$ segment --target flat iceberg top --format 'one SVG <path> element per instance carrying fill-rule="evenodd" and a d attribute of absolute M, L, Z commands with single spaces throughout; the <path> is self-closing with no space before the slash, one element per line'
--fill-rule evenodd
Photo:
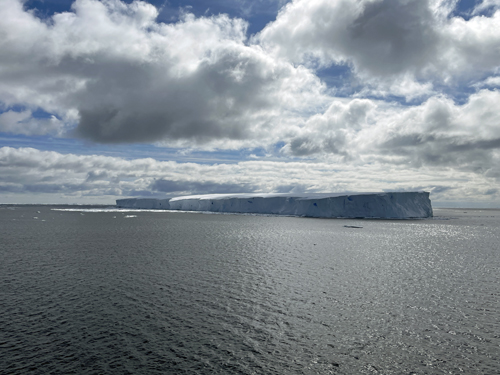
<path fill-rule="evenodd" d="M 250 198 L 291 198 L 307 200 L 308 199 L 320 199 L 345 196 L 370 195 L 376 195 L 395 194 L 393 193 L 402 194 L 407 193 L 411 194 L 418 193 L 423 193 L 423 191 L 416 192 L 351 192 L 329 193 L 303 193 L 299 194 L 289 193 L 246 193 L 224 194 L 215 194 L 193 195 L 175 197 L 170 199 L 171 202 L 188 199 L 209 200 L 213 200 L 237 198 L 249 199 Z"/>

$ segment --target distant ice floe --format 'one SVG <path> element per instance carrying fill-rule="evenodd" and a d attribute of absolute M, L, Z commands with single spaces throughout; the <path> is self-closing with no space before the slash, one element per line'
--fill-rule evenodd
<path fill-rule="evenodd" d="M 372 218 L 395 219 L 427 218 L 433 215 L 432 207 L 428 192 L 414 192 L 355 193 L 307 194 L 225 194 L 184 196 L 168 199 L 154 199 L 148 198 L 140 199 L 121 199 L 116 201 L 118 208 L 157 210 L 193 211 L 228 213 L 261 214 L 327 218 Z"/>
<path fill-rule="evenodd" d="M 110 208 L 54 208 L 50 210 L 55 211 L 78 212 L 97 213 L 108 212 L 113 213 L 120 212 L 118 213 L 141 212 L 159 212 L 158 210 L 154 209 L 131 209 L 112 207 L 108 207 Z"/>

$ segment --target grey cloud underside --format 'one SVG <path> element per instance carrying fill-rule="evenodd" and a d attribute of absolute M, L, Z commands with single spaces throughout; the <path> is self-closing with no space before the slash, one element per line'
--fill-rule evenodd
<path fill-rule="evenodd" d="M 337 134 L 324 136 L 323 139 L 319 140 L 305 136 L 296 137 L 290 140 L 285 150 L 292 155 L 300 157 L 306 157 L 321 154 L 333 154 L 345 157 L 349 157 L 348 149 L 348 145 L 344 136 L 341 132 L 337 132 Z"/>
<path fill-rule="evenodd" d="M 438 37 L 432 22 L 433 16 L 429 8 L 429 2 L 425 0 L 402 1 L 398 0 L 387 0 L 367 3 L 362 14 L 348 27 L 348 36 L 342 46 L 348 55 L 353 57 L 361 70 L 366 70 L 378 75 L 390 75 L 403 72 L 409 69 L 414 70 L 419 69 L 429 63 L 429 57 L 435 55 L 437 51 Z"/>
<path fill-rule="evenodd" d="M 248 117 L 265 110 L 273 105 L 273 99 L 265 92 L 273 82 L 273 77 L 264 76 L 259 70 L 264 68 L 254 61 L 245 61 L 229 50 L 225 56 L 212 64 L 204 63 L 192 74 L 182 77 L 173 77 L 164 71 L 164 67 L 156 65 L 139 66 L 123 63 L 104 63 L 98 77 L 88 84 L 86 90 L 75 97 L 81 118 L 77 130 L 78 135 L 101 143 L 142 142 L 158 141 L 166 138 L 175 140 L 190 139 L 198 143 L 204 143 L 214 139 L 243 139 L 252 137 L 248 128 L 250 124 Z M 230 75 L 242 63 L 244 63 L 245 74 L 239 82 Z"/>
<path fill-rule="evenodd" d="M 413 161 L 423 164 L 457 166 L 464 163 L 465 165 L 483 163 L 483 167 L 491 167 L 493 163 L 491 151 L 500 149 L 500 138 L 488 140 L 476 140 L 472 139 L 468 140 L 461 137 L 457 137 L 415 134 L 397 136 L 387 141 L 380 145 L 380 149 L 382 153 L 407 156 Z"/>
<path fill-rule="evenodd" d="M 478 173 L 483 173 L 487 171 L 494 173 L 492 169 L 498 169 L 499 156 L 500 144 L 500 138 L 481 140 L 455 136 L 414 133 L 412 134 L 398 134 L 378 144 L 373 144 L 369 149 L 363 150 L 347 143 L 342 139 L 327 138 L 321 142 L 311 139 L 304 138 L 294 139 L 287 150 L 293 155 L 303 157 L 329 153 L 341 156 L 344 161 L 355 160 L 361 156 L 369 154 L 380 155 L 374 159 L 383 160 L 384 156 L 398 156 L 404 158 L 390 163 L 398 164 L 406 163 L 416 167 L 427 166 L 444 166 L 468 170 Z"/>

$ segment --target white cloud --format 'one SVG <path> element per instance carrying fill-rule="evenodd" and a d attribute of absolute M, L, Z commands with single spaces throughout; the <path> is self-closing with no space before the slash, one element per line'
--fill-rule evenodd
<path fill-rule="evenodd" d="M 41 197 L 47 202 L 88 202 L 113 203 L 114 199 L 125 196 L 158 196 L 235 191 L 246 192 L 311 192 L 417 190 L 423 189 L 434 191 L 431 197 L 436 201 L 451 201 L 463 198 L 471 201 L 500 203 L 500 195 L 492 193 L 498 185 L 494 177 L 486 177 L 470 171 L 455 170 L 445 167 L 436 169 L 424 167 L 416 168 L 406 165 L 390 165 L 374 161 L 369 163 L 299 162 L 248 161 L 235 164 L 217 164 L 213 165 L 190 163 L 162 162 L 151 159 L 141 159 L 127 160 L 122 158 L 87 155 L 64 154 L 27 148 L 2 147 L 0 151 L 0 190 L 2 194 L 2 203 L 21 202 L 28 195 L 32 203 Z M 497 166 L 492 172 L 497 173 L 496 178 L 500 178 L 500 170 Z"/>
<path fill-rule="evenodd" d="M 299 117 L 301 111 L 323 106 L 326 100 L 320 80 L 309 70 L 269 56 L 259 47 L 246 42 L 246 22 L 240 19 L 231 19 L 225 15 L 207 18 L 196 18 L 188 13 L 176 24 L 156 23 L 157 11 L 152 5 L 138 1 L 128 4 L 115 0 L 77 0 L 72 7 L 72 12 L 57 14 L 44 22 L 23 9 L 20 0 L 4 0 L 0 6 L 0 33 L 7 36 L 0 44 L 0 100 L 6 106 L 20 105 L 32 110 L 39 108 L 58 115 L 66 124 L 78 123 L 77 134 L 97 142 L 145 142 L 162 141 L 172 145 L 192 145 L 230 148 L 255 145 L 255 141 L 266 144 L 276 142 L 283 126 Z M 19 123 L 19 133 L 28 133 Z M 42 128 L 30 132 L 44 132 Z"/>
<path fill-rule="evenodd" d="M 334 1 L 312 0 L 289 3 L 279 14 L 276 21 L 268 25 L 257 37 L 265 46 L 287 56 L 297 62 L 314 63 L 315 58 L 320 65 L 335 63 L 353 62 L 355 70 L 370 72 L 377 75 L 391 75 L 395 73 L 406 72 L 409 68 L 418 69 L 426 64 L 425 53 L 430 48 L 435 48 L 437 36 L 432 21 L 433 16 L 428 6 L 428 1 L 404 1 L 388 0 L 384 1 L 362 0 L 355 1 L 345 0 Z"/>
<path fill-rule="evenodd" d="M 475 83 L 474 87 L 482 88 L 480 87 L 500 87 L 500 76 L 492 76 L 494 77 L 489 77 L 483 81 L 476 84 Z"/>
<path fill-rule="evenodd" d="M 497 10 L 500 6 L 500 0 L 482 0 L 484 1 L 478 3 L 474 8 L 472 14 L 476 15 L 481 13 L 489 9 L 492 10 Z"/>
<path fill-rule="evenodd" d="M 0 132 L 17 134 L 32 135 L 50 134 L 53 135 L 61 135 L 61 130 L 64 129 L 64 124 L 54 116 L 50 116 L 49 118 L 33 118 L 31 110 L 27 110 L 19 112 L 10 110 L 0 114 Z"/>
<path fill-rule="evenodd" d="M 345 109 L 337 104 L 346 101 L 327 96 L 323 85 L 310 69 L 289 62 L 325 65 L 336 63 L 351 63 L 361 88 L 355 97 L 399 95 L 408 99 L 440 97 L 429 75 L 440 73 L 443 79 L 460 76 L 466 71 L 485 71 L 498 66 L 498 27 L 500 11 L 489 17 L 475 17 L 467 21 L 460 18 L 447 19 L 454 2 L 422 0 L 297 1 L 287 4 L 274 22 L 268 25 L 252 43 L 246 40 L 246 22 L 223 15 L 207 18 L 196 18 L 188 13 L 177 24 L 156 23 L 157 10 L 152 5 L 138 1 L 128 4 L 115 0 L 77 0 L 72 7 L 72 12 L 57 14 L 44 22 L 25 10 L 19 0 L 5 0 L 0 5 L 0 11 L 7 16 L 0 19 L 0 32 L 8 36 L 0 44 L 0 100 L 6 108 L 16 105 L 27 108 L 19 112 L 7 111 L 1 124 L 3 132 L 23 134 L 62 134 L 77 123 L 76 135 L 98 142 L 155 142 L 166 146 L 234 149 L 244 147 L 267 147 L 281 141 L 287 143 L 283 154 L 308 155 L 340 149 L 342 144 L 353 147 L 349 140 L 358 138 L 356 126 L 348 121 L 341 126 Z M 380 130 L 387 115 L 384 104 L 371 108 L 365 127 Z M 39 120 L 27 116 L 38 107 L 57 116 L 49 120 Z M 393 105 L 391 111 L 398 113 L 406 110 Z M 322 118 L 326 118 L 321 126 L 314 124 Z"/>
<path fill-rule="evenodd" d="M 311 66 L 328 66 L 334 64 L 350 64 L 355 75 L 365 87 L 364 92 L 383 96 L 391 94 L 405 97 L 409 99 L 432 94 L 435 83 L 444 84 L 455 84 L 472 79 L 478 79 L 498 68 L 500 59 L 500 52 L 497 47 L 500 42 L 500 12 L 493 13 L 491 17 L 478 16 L 468 20 L 458 17 L 448 17 L 455 5 L 456 1 L 418 0 L 341 0 L 332 2 L 327 0 L 297 0 L 284 7 L 275 21 L 269 25 L 254 39 L 277 56 L 285 56 L 296 63 Z"/>
<path fill-rule="evenodd" d="M 406 165 L 410 167 L 446 167 L 479 173 L 486 173 L 490 170 L 497 170 L 500 162 L 499 156 L 500 142 L 500 114 L 496 107 L 500 100 L 500 92 L 495 90 L 482 90 L 471 96 L 466 104 L 458 105 L 446 97 L 432 97 L 421 105 L 408 107 L 365 99 L 335 101 L 325 113 L 311 117 L 303 127 L 297 128 L 282 150 L 285 155 L 317 157 L 330 154 L 334 159 L 355 165 L 360 163 L 377 162 L 389 165 Z"/>

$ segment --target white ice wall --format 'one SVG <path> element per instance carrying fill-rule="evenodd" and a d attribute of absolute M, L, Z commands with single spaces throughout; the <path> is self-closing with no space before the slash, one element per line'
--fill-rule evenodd
<path fill-rule="evenodd" d="M 432 206 L 427 192 L 391 192 L 387 193 L 314 194 L 306 195 L 274 194 L 245 194 L 207 195 L 176 197 L 169 200 L 139 199 L 125 199 L 116 201 L 119 207 L 152 209 L 150 208 L 190 211 L 203 211 L 241 213 L 252 213 L 330 218 L 423 218 L 432 216 Z"/>

